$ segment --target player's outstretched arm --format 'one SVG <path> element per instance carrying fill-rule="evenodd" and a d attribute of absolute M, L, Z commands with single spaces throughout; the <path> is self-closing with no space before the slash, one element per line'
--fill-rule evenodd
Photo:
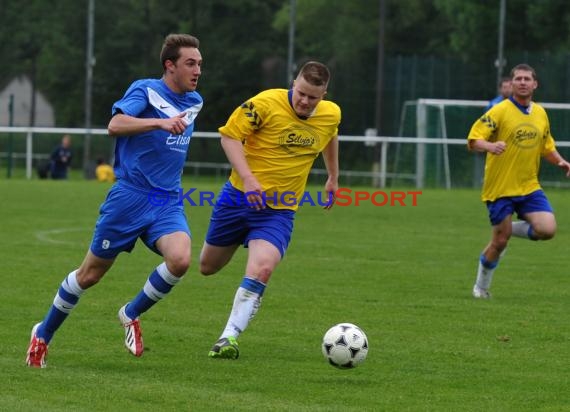
<path fill-rule="evenodd" d="M 335 195 L 338 190 L 339 166 L 339 162 L 338 158 L 339 148 L 338 138 L 336 135 L 323 150 L 323 158 L 328 175 L 328 178 L 325 184 L 325 190 L 330 200 L 324 207 L 324 209 L 330 209 L 334 205 Z"/>
<path fill-rule="evenodd" d="M 174 135 L 182 134 L 188 125 L 186 118 L 187 114 L 184 111 L 176 116 L 169 118 L 139 118 L 119 113 L 112 117 L 108 127 L 109 136 L 129 136 L 146 132 L 153 130 L 160 129 L 167 131 Z"/>
<path fill-rule="evenodd" d="M 486 140 L 482 139 L 472 139 L 468 141 L 468 148 L 473 151 L 480 152 L 486 152 L 498 155 L 502 154 L 506 149 L 506 144 L 504 141 L 490 142 Z"/>
<path fill-rule="evenodd" d="M 559 167 L 563 170 L 565 171 L 566 177 L 570 177 L 570 163 L 563 158 L 558 152 L 559 151 L 554 150 L 554 151 L 547 154 L 544 157 L 548 162 Z"/>
<path fill-rule="evenodd" d="M 235 139 L 228 136 L 222 135 L 221 138 L 221 145 L 232 167 L 239 175 L 243 182 L 244 188 L 244 192 L 250 205 L 258 210 L 265 208 L 262 196 L 262 186 L 254 175 L 250 168 L 244 153 L 242 141 Z"/>

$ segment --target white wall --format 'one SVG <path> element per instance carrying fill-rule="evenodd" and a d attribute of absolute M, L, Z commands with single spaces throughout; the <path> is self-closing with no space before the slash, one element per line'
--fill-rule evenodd
<path fill-rule="evenodd" d="M 0 93 L 0 126 L 9 126 L 10 119 L 9 108 L 10 95 L 14 95 L 14 101 L 13 126 L 20 126 L 25 127 L 30 125 L 31 95 L 31 83 L 27 76 L 19 76 L 11 81 Z M 42 127 L 53 127 L 55 123 L 54 111 L 52 106 L 40 92 L 36 89 L 36 105 L 35 126 Z"/>

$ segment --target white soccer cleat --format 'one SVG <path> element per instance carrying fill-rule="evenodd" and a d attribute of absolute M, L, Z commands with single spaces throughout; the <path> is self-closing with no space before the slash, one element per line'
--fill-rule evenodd
<path fill-rule="evenodd" d="M 142 335 L 142 331 L 140 325 L 140 320 L 137 318 L 133 320 L 127 316 L 125 312 L 126 304 L 119 310 L 118 315 L 119 319 L 125 330 L 125 340 L 124 342 L 127 349 L 135 356 L 140 357 L 143 353 L 144 349 Z"/>
<path fill-rule="evenodd" d="M 473 288 L 472 294 L 474 298 L 481 299 L 489 299 L 491 296 L 490 292 L 487 290 L 479 287 L 475 284 Z"/>

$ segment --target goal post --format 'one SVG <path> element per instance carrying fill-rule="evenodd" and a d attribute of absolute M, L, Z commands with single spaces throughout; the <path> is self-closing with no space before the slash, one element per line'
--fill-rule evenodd
<path fill-rule="evenodd" d="M 483 113 L 488 101 L 480 100 L 431 99 L 422 98 L 416 100 L 406 101 L 403 106 L 399 132 L 398 136 L 416 136 L 422 139 L 442 139 L 442 143 L 430 145 L 419 141 L 416 146 L 415 171 L 415 185 L 419 188 L 429 185 L 448 188 L 469 186 L 476 187 L 480 186 L 483 175 L 484 165 L 484 154 L 471 153 L 466 150 L 465 146 L 459 151 L 457 145 L 466 145 L 466 139 L 472 125 Z M 561 103 L 537 102 L 547 110 L 550 121 L 552 133 L 561 152 L 565 153 L 570 142 L 570 104 Z M 552 174 L 545 169 L 542 174 L 547 177 L 547 185 Z M 471 185 L 465 180 L 468 173 L 471 177 Z M 471 168 L 470 174 L 465 171 L 467 167 Z M 454 152 L 452 157 L 449 152 Z"/>
<path fill-rule="evenodd" d="M 416 128 L 418 137 L 427 138 L 440 138 L 446 140 L 451 138 L 458 139 L 465 139 L 467 134 L 455 129 L 450 123 L 449 128 L 446 114 L 446 107 L 470 108 L 465 115 L 467 118 L 473 111 L 472 123 L 476 119 L 482 110 L 488 103 L 487 101 L 475 100 L 428 99 L 423 98 L 411 103 L 416 105 Z M 424 143 L 420 143 L 417 148 L 416 165 L 416 187 L 424 187 L 426 178 L 426 158 L 429 154 Z M 443 143 L 440 147 L 442 153 L 436 152 L 435 157 L 441 159 L 436 163 L 441 163 L 444 185 L 445 189 L 451 189 L 452 185 L 451 176 L 451 170 L 449 152 L 449 147 L 447 143 Z M 453 136 L 448 136 L 450 131 Z M 470 109 L 477 109 L 474 111 Z"/>

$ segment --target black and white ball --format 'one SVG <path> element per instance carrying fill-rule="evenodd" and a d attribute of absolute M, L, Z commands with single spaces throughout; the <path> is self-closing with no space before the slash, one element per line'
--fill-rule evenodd
<path fill-rule="evenodd" d="M 366 359 L 368 352 L 368 340 L 366 335 L 362 329 L 355 325 L 350 323 L 340 323 L 330 328 L 324 335 L 322 343 L 322 353 L 331 365 L 343 369 L 347 369 L 356 367 Z"/>

